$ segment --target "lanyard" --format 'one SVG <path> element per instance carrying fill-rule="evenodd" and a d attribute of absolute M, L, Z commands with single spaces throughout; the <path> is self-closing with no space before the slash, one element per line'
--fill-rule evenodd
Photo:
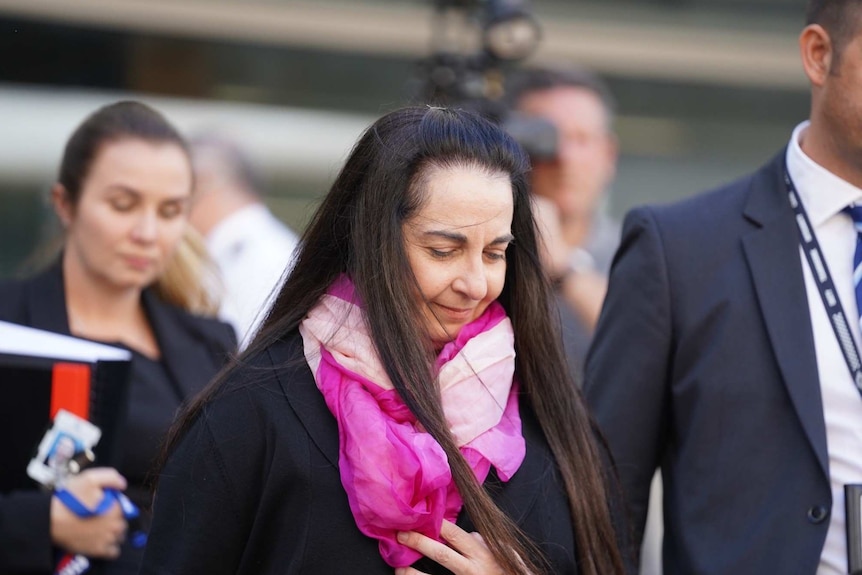
<path fill-rule="evenodd" d="M 801 202 L 797 191 L 785 166 L 784 177 L 790 204 L 793 209 L 800 236 L 800 243 L 817 286 L 831 324 L 854 382 L 861 395 L 862 393 L 862 363 L 860 363 L 860 354 L 849 328 L 847 318 L 837 294 L 832 277 L 807 214 Z"/>

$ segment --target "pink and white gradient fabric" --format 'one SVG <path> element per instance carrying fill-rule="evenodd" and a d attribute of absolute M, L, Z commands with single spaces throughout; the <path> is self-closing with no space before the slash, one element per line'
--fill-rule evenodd
<path fill-rule="evenodd" d="M 413 564 L 422 555 L 397 543 L 396 532 L 415 530 L 438 540 L 443 518 L 455 522 L 463 503 L 454 483 L 446 455 L 437 442 L 423 430 L 399 396 L 385 372 L 364 321 L 364 314 L 350 279 L 342 275 L 300 325 L 306 359 L 339 429 L 339 471 L 357 525 L 363 533 L 378 540 L 381 556 L 393 568 Z M 465 326 L 454 341 L 445 344 L 436 361 L 443 408 L 453 436 L 480 483 L 485 480 L 493 464 L 501 481 L 508 481 L 520 467 L 526 451 L 518 405 L 517 386 L 513 382 L 515 353 L 513 328 L 502 306 L 494 301 L 479 319 Z"/>

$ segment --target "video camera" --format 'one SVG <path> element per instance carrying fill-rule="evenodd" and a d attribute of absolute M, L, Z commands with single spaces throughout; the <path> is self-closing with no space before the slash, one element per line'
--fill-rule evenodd
<path fill-rule="evenodd" d="M 435 0 L 435 16 L 432 40 L 432 54 L 420 62 L 420 81 L 419 98 L 425 103 L 460 107 L 475 111 L 499 124 L 517 140 L 534 159 L 550 159 L 557 155 L 557 132 L 553 125 L 541 119 L 526 117 L 513 111 L 507 92 L 507 77 L 513 67 L 535 50 L 541 40 L 541 30 L 529 8 L 527 0 Z"/>

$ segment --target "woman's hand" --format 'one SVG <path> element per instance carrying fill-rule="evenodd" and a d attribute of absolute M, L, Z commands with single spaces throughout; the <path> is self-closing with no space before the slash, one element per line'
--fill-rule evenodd
<path fill-rule="evenodd" d="M 65 506 L 55 495 L 51 500 L 50 513 L 50 534 L 53 543 L 70 553 L 77 553 L 93 558 L 116 559 L 120 553 L 120 546 L 125 536 L 127 525 L 120 507 L 116 501 L 106 514 L 88 518 L 79 517 Z M 125 490 L 127 481 L 115 470 L 110 468 L 94 468 L 88 469 L 77 475 L 69 476 L 64 485 L 67 490 L 86 506 L 92 508 L 96 507 L 104 495 L 104 489 Z"/>
<path fill-rule="evenodd" d="M 403 532 L 398 534 L 398 542 L 419 552 L 448 569 L 456 575 L 505 575 L 479 533 L 468 533 L 449 521 L 444 520 L 441 529 L 441 536 L 450 546 L 441 543 L 417 532 Z M 396 575 L 426 575 L 411 567 L 403 567 L 395 570 Z"/>

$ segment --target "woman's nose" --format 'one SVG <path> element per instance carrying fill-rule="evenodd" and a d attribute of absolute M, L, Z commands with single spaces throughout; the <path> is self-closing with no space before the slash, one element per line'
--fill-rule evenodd
<path fill-rule="evenodd" d="M 150 242 L 156 240 L 158 233 L 158 223 L 156 214 L 147 212 L 143 212 L 137 220 L 133 229 L 133 235 L 134 239 L 144 242 Z"/>
<path fill-rule="evenodd" d="M 465 262 L 459 272 L 458 276 L 453 283 L 453 289 L 463 294 L 471 300 L 476 301 L 481 301 L 488 294 L 488 281 L 484 264 L 480 261 L 469 260 Z"/>

